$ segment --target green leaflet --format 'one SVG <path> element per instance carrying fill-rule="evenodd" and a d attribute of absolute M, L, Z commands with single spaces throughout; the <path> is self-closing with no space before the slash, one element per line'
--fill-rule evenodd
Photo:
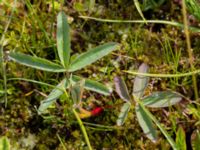
<path fill-rule="evenodd" d="M 124 124 L 125 120 L 126 119 L 131 106 L 132 105 L 128 102 L 126 103 L 124 103 L 122 107 L 119 115 L 117 121 L 117 125 L 120 126 Z"/>
<path fill-rule="evenodd" d="M 137 104 L 135 110 L 136 108 L 136 115 L 139 123 L 143 131 L 146 135 L 152 142 L 156 142 L 157 140 L 157 132 L 155 128 L 151 119 L 152 118 L 149 118 L 148 114 L 146 114 L 145 110 L 139 105 L 141 104 Z"/>
<path fill-rule="evenodd" d="M 86 89 L 99 93 L 105 95 L 110 95 L 112 91 L 109 89 L 103 84 L 99 83 L 99 82 L 87 79 L 85 79 L 85 85 L 84 85 Z M 73 75 L 72 77 L 72 81 L 77 82 L 81 80 L 82 78 L 78 76 Z"/>
<path fill-rule="evenodd" d="M 58 16 L 57 17 L 57 49 L 58 53 L 61 63 L 64 67 L 65 68 L 67 68 L 69 63 L 70 57 L 70 49 L 71 45 L 70 40 L 70 29 L 67 19 L 67 17 L 64 12 L 59 12 Z"/>
<path fill-rule="evenodd" d="M 101 58 L 113 51 L 117 49 L 118 45 L 117 43 L 111 42 L 109 43 L 107 43 L 103 45 L 96 47 L 84 53 L 80 54 L 81 55 L 76 58 L 76 59 L 72 61 L 69 67 L 68 71 L 71 72 L 78 70 L 85 67 L 86 66 L 91 64 Z"/>
<path fill-rule="evenodd" d="M 122 99 L 127 102 L 131 100 L 130 95 L 129 95 L 127 87 L 124 81 L 121 77 L 115 77 L 114 80 L 116 91 L 120 97 Z"/>
<path fill-rule="evenodd" d="M 168 91 L 164 91 L 162 92 L 155 92 L 151 94 L 152 95 L 146 97 L 142 100 L 144 105 L 148 107 L 160 108 L 161 107 L 168 107 L 174 105 L 182 100 L 182 97 L 178 94 L 174 92 Z"/>
<path fill-rule="evenodd" d="M 138 98 L 138 99 L 142 97 L 147 86 L 149 79 L 149 77 L 146 77 L 141 75 L 137 75 L 134 81 L 133 91 L 133 95 Z M 148 65 L 144 63 L 142 64 L 141 64 L 138 70 L 139 73 L 147 73 L 148 71 Z"/>
<path fill-rule="evenodd" d="M 41 103 L 38 109 L 38 113 L 40 114 L 42 113 L 51 105 L 64 93 L 65 87 L 66 89 L 68 85 L 68 81 L 65 79 L 63 79 L 56 87 L 56 89 L 55 87 L 47 97 L 45 100 L 41 101 Z"/>
<path fill-rule="evenodd" d="M 10 60 L 11 58 L 12 60 L 24 65 L 34 68 L 46 71 L 55 72 L 62 72 L 66 71 L 63 67 L 57 64 L 42 58 L 30 56 L 31 55 L 26 55 L 26 54 L 10 52 L 9 56 Z"/>
<path fill-rule="evenodd" d="M 84 89 L 85 81 L 83 78 L 82 80 L 81 80 L 77 82 L 73 85 L 72 86 L 70 89 L 70 91 L 74 105 L 77 106 L 81 103 L 82 98 Z"/>

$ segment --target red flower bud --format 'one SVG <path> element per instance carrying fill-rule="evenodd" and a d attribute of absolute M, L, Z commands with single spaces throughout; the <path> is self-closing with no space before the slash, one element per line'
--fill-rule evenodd
<path fill-rule="evenodd" d="M 94 116 L 98 115 L 102 112 L 103 112 L 104 109 L 101 107 L 97 107 L 91 111 L 92 116 Z"/>

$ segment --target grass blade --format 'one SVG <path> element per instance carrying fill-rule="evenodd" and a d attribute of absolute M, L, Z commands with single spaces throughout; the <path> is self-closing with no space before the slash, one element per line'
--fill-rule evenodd
<path fill-rule="evenodd" d="M 99 83 L 99 82 L 87 79 L 85 79 L 85 85 L 84 85 L 87 90 L 89 90 L 105 95 L 110 95 L 112 91 L 103 84 Z M 78 76 L 74 76 L 73 74 L 72 79 L 72 81 L 77 82 L 81 80 L 82 78 Z"/>
<path fill-rule="evenodd" d="M 73 61 L 72 62 L 69 67 L 69 70 L 68 71 L 72 72 L 80 69 L 83 68 L 88 65 L 91 64 L 101 58 L 113 51 L 117 49 L 118 45 L 117 43 L 111 42 L 109 43 L 107 43 L 103 45 L 96 47 L 82 54 Z"/>
<path fill-rule="evenodd" d="M 151 119 L 140 105 L 139 103 L 136 107 L 136 115 L 139 123 L 143 131 L 146 135 L 152 142 L 156 142 L 157 140 L 157 132 L 155 128 Z"/>
<path fill-rule="evenodd" d="M 115 77 L 114 80 L 116 91 L 120 97 L 122 99 L 127 102 L 131 100 L 129 99 L 131 99 L 129 94 L 128 91 L 127 87 L 124 81 L 121 77 Z"/>
<path fill-rule="evenodd" d="M 63 67 L 59 65 L 45 59 L 37 57 L 35 57 L 28 55 L 20 53 L 16 53 L 12 52 L 9 54 L 9 58 L 12 59 L 12 60 L 24 65 L 34 68 L 46 71 L 55 72 L 62 72 L 66 71 Z"/>
<path fill-rule="evenodd" d="M 168 107 L 174 105 L 178 103 L 182 100 L 182 97 L 178 94 L 174 92 L 168 91 L 165 91 L 161 92 L 155 92 L 151 94 L 152 95 L 146 97 L 142 100 L 145 106 L 150 107 L 158 108 L 163 107 Z"/>
<path fill-rule="evenodd" d="M 31 12 L 30 19 L 33 20 L 32 22 L 35 27 L 38 26 L 40 30 L 44 33 L 46 39 L 47 39 L 49 45 L 51 43 L 51 39 L 50 39 L 48 34 L 42 21 L 41 19 L 40 21 L 40 17 L 36 14 L 35 7 L 32 6 L 34 5 L 32 5 L 30 0 L 24 0 L 25 4 L 28 9 L 28 11 L 29 11 Z"/>
<path fill-rule="evenodd" d="M 41 101 L 41 103 L 38 109 L 38 113 L 41 114 L 52 104 L 63 94 L 65 89 L 67 88 L 68 84 L 67 80 L 65 79 L 61 81 L 51 92 L 47 97 L 45 100 Z"/>
<path fill-rule="evenodd" d="M 125 102 L 121 109 L 120 113 L 117 120 L 117 125 L 120 126 L 124 124 L 125 120 L 126 119 L 131 106 L 131 105 L 128 101 L 126 104 Z"/>
<path fill-rule="evenodd" d="M 200 20 L 200 4 L 198 0 L 185 0 L 185 1 L 187 8 L 192 15 L 197 19 Z"/>
<path fill-rule="evenodd" d="M 140 7 L 140 4 L 138 0 L 133 0 L 134 3 L 139 14 L 145 23 L 147 24 L 146 20 L 144 16 Z"/>
<path fill-rule="evenodd" d="M 149 78 L 141 75 L 137 75 L 134 81 L 133 91 L 133 95 L 138 98 L 138 99 L 142 97 L 145 90 L 147 86 Z M 141 65 L 140 66 L 138 70 L 139 73 L 147 73 L 148 71 L 148 65 L 144 63 Z"/>
<path fill-rule="evenodd" d="M 70 29 L 67 19 L 67 17 L 64 12 L 60 12 L 57 17 L 57 48 L 59 57 L 62 65 L 66 68 L 68 67 L 70 56 Z"/>
<path fill-rule="evenodd" d="M 66 146 L 65 146 L 63 141 L 57 132 L 56 136 L 57 134 L 58 140 L 59 140 L 61 145 L 62 145 L 63 150 L 67 150 Z"/>

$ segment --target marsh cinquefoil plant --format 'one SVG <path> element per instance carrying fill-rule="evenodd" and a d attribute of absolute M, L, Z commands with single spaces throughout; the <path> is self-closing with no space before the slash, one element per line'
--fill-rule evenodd
<path fill-rule="evenodd" d="M 118 44 L 113 42 L 107 43 L 103 45 L 94 48 L 86 52 L 81 54 L 74 59 L 71 59 L 70 51 L 71 51 L 70 28 L 67 19 L 67 17 L 62 10 L 57 17 L 57 50 L 60 61 L 60 64 L 41 58 L 20 53 L 10 52 L 9 57 L 10 59 L 19 63 L 27 66 L 45 71 L 54 72 L 65 72 L 66 76 L 51 92 L 41 103 L 38 109 L 38 113 L 40 114 L 44 113 L 46 109 L 56 101 L 62 94 L 66 93 L 65 89 L 69 89 L 71 97 L 67 99 L 69 99 L 71 106 L 72 110 L 78 121 L 81 128 L 87 144 L 89 149 L 92 149 L 85 129 L 81 120 L 76 111 L 82 97 L 83 87 L 92 91 L 97 92 L 101 94 L 108 95 L 112 92 L 104 85 L 98 82 L 87 79 L 84 79 L 78 76 L 73 75 L 73 71 L 74 72 L 83 68 L 93 63 L 118 48 Z"/>
<path fill-rule="evenodd" d="M 63 91 L 67 88 L 69 88 L 71 83 L 73 82 L 73 84 L 81 80 L 82 80 L 82 78 L 78 76 L 73 75 L 73 71 L 74 72 L 83 68 L 89 65 L 108 54 L 118 48 L 118 44 L 113 42 L 107 43 L 103 45 L 99 46 L 87 51 L 87 52 L 80 54 L 79 56 L 72 60 L 70 59 L 71 55 L 70 56 L 71 47 L 70 32 L 70 28 L 67 19 L 67 17 L 63 11 L 62 11 L 58 14 L 57 19 L 57 47 L 58 55 L 60 60 L 60 64 L 55 63 L 51 61 L 41 58 L 20 53 L 14 52 L 10 52 L 9 57 L 12 60 L 24 65 L 34 68 L 46 71 L 59 73 L 60 72 L 65 72 L 67 76 L 67 77 L 62 80 L 52 91 L 44 101 L 42 101 L 40 106 L 38 110 L 39 113 L 42 113 L 66 91 Z M 104 85 L 98 82 L 87 79 L 85 79 L 84 83 L 84 87 L 87 89 L 97 92 L 101 94 L 108 95 L 110 94 L 110 90 Z"/>
<path fill-rule="evenodd" d="M 144 76 L 139 75 L 135 77 L 132 95 L 132 97 L 130 96 L 126 85 L 123 79 L 119 77 L 115 77 L 114 81 L 115 83 L 116 91 L 122 100 L 126 101 L 125 102 L 122 107 L 119 116 L 117 120 L 117 125 L 120 126 L 124 123 L 132 104 L 135 104 L 135 109 L 137 118 L 140 125 L 143 131 L 146 135 L 151 141 L 156 142 L 158 138 L 157 136 L 157 132 L 153 123 L 154 122 L 165 136 L 173 148 L 173 149 L 177 149 L 177 147 L 174 141 L 169 135 L 167 132 L 161 125 L 157 120 L 149 111 L 146 107 L 155 108 L 159 108 L 168 107 L 173 105 L 181 101 L 182 97 L 178 93 L 170 91 L 167 91 L 155 92 L 148 96 L 143 97 L 146 87 L 147 87 L 149 78 Z M 147 64 L 143 63 L 139 68 L 138 72 L 142 73 L 146 73 L 148 72 L 148 68 Z"/>

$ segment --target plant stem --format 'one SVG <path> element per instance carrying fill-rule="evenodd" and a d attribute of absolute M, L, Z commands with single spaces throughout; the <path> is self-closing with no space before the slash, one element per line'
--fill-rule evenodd
<path fill-rule="evenodd" d="M 93 150 L 92 149 L 88 136 L 85 128 L 82 121 L 81 120 L 77 113 L 75 109 L 73 109 L 73 112 L 78 122 L 81 129 L 86 142 L 89 150 Z"/>
<path fill-rule="evenodd" d="M 196 70 L 189 72 L 185 73 L 173 74 L 161 74 L 147 73 L 141 73 L 132 71 L 128 71 L 124 70 L 123 72 L 128 73 L 134 75 L 139 75 L 151 77 L 154 77 L 167 78 L 182 77 L 190 76 L 194 74 L 200 74 L 200 70 Z"/>
<path fill-rule="evenodd" d="M 172 21 L 160 20 L 144 20 L 146 21 L 142 20 L 119 20 L 105 19 L 92 17 L 86 16 L 79 16 L 80 18 L 93 20 L 101 22 L 117 23 L 152 23 L 161 24 L 165 24 L 179 27 L 183 29 L 184 27 L 184 25 L 180 23 Z M 196 27 L 189 27 L 190 30 L 194 32 L 200 32 L 200 29 Z"/>
<path fill-rule="evenodd" d="M 188 27 L 187 16 L 185 1 L 186 0 L 182 0 L 182 11 L 183 15 L 184 27 L 185 37 L 186 35 L 187 50 L 189 57 L 189 62 L 190 64 L 192 72 L 193 70 L 194 72 L 195 68 L 193 64 L 193 54 L 191 48 L 190 36 Z M 197 82 L 195 74 L 192 74 L 193 86 L 194 88 L 195 98 L 198 99 L 199 95 L 198 96 L 198 91 Z"/>

